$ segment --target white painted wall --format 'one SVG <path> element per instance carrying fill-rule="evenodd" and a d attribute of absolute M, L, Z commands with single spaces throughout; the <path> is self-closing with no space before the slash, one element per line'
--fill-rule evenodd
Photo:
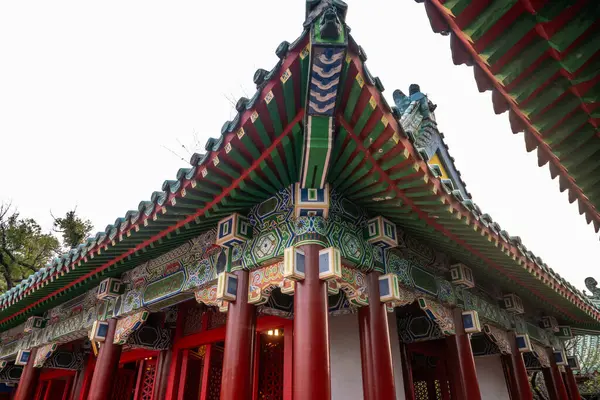
<path fill-rule="evenodd" d="M 475 362 L 477 377 L 482 397 L 487 400 L 510 400 L 504 373 L 501 362 L 500 355 L 494 355 L 492 356 L 487 356 L 475 357 Z"/>
<path fill-rule="evenodd" d="M 355 314 L 329 317 L 330 342 L 331 381 L 332 395 L 332 400 L 362 399 L 363 397 L 360 346 L 358 326 L 358 316 Z"/>
<path fill-rule="evenodd" d="M 358 400 L 363 398 L 360 346 L 358 327 L 358 316 L 354 314 L 334 317 L 330 317 L 329 321 L 330 335 L 331 386 L 332 390 L 332 400 Z M 390 334 L 397 400 L 404 400 L 404 395 L 399 344 L 394 314 L 388 314 L 388 321 L 390 328 Z"/>
<path fill-rule="evenodd" d="M 397 326 L 395 313 L 388 313 L 388 323 L 389 327 L 391 344 L 392 354 L 392 358 L 394 370 L 394 378 L 395 382 L 396 396 L 397 400 L 404 400 L 405 398 L 402 370 L 402 366 L 400 348 L 399 340 L 397 330 Z"/>

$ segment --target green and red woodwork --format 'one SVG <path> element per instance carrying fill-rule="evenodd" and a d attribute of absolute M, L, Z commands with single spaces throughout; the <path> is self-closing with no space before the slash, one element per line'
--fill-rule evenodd
<path fill-rule="evenodd" d="M 493 390 L 496 398 L 533 399 L 528 375 L 544 376 L 548 392 L 576 398 L 577 386 L 565 345 L 576 336 L 600 331 L 600 308 L 584 294 L 575 289 L 474 203 L 437 128 L 434 103 L 414 84 L 406 95 L 398 89 L 388 104 L 381 80 L 368 71 L 366 53 L 352 37 L 346 23 L 347 5 L 339 0 L 311 0 L 306 2 L 303 31 L 293 43 L 281 42 L 276 51 L 279 61 L 270 71 L 259 69 L 253 77 L 257 90 L 252 98 L 242 98 L 236 103 L 237 116 L 224 124 L 219 138 L 208 140 L 205 154 L 194 154 L 190 163 L 139 206 L 0 297 L 0 380 L 7 392 L 17 392 L 17 398 L 76 400 L 97 399 L 241 400 L 418 399 L 483 399 Z"/>
<path fill-rule="evenodd" d="M 587 224 L 593 223 L 596 232 L 600 231 L 600 107 L 600 76 L 597 59 L 600 54 L 600 35 L 598 28 L 600 5 L 597 1 L 545 0 L 415 0 L 424 5 L 434 32 L 450 36 L 453 64 L 472 66 L 479 92 L 492 91 L 493 108 L 497 115 L 508 111 L 512 133 L 523 132 L 526 150 L 530 152 L 536 150 L 540 167 L 549 164 L 551 179 L 559 178 L 560 191 L 568 191 L 569 203 L 578 200 L 580 214 L 585 214 Z"/>

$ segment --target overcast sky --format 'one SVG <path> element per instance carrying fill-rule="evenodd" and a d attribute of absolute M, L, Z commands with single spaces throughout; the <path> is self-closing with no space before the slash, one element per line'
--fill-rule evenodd
<path fill-rule="evenodd" d="M 276 62 L 275 49 L 282 40 L 293 41 L 302 31 L 304 0 L 185 1 L 110 1 L 94 2 L 53 0 L 49 1 L 0 1 L 0 200 L 12 202 L 24 216 L 36 218 L 46 230 L 51 228 L 50 210 L 57 215 L 75 207 L 100 230 L 146 198 L 167 179 L 174 179 L 177 169 L 185 165 L 190 156 L 180 143 L 192 148 L 195 134 L 203 145 L 208 137 L 219 137 L 222 124 L 235 115 L 230 100 L 254 94 L 253 75 L 257 68 L 271 69 Z M 575 285 L 584 290 L 583 279 L 595 273 L 600 254 L 597 235 L 558 189 L 558 180 L 552 181 L 547 167 L 538 168 L 536 154 L 525 152 L 523 134 L 512 135 L 507 114 L 498 116 L 493 113 L 490 93 L 478 93 L 471 68 L 452 64 L 448 38 L 432 33 L 423 5 L 407 0 L 349 0 L 348 22 L 355 40 L 367 51 L 369 70 L 383 81 L 390 104 L 393 90 L 417 82 L 438 106 L 435 115 L 474 201 L 512 235 L 519 235 L 527 247 Z M 170 152 L 183 156 L 185 162 Z"/>

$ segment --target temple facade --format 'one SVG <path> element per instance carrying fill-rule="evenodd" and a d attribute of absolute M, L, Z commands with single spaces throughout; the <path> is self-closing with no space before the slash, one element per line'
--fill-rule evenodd
<path fill-rule="evenodd" d="M 0 296 L 0 399 L 71 400 L 218 400 L 340 400 L 344 399 L 475 400 L 581 400 L 575 377 L 579 361 L 569 345 L 578 336 L 600 331 L 600 309 L 595 301 L 564 280 L 474 203 L 434 120 L 436 105 L 415 85 L 393 93 L 391 105 L 385 98 L 383 83 L 368 70 L 366 53 L 354 40 L 346 23 L 347 5 L 339 0 L 308 0 L 302 33 L 293 43 L 283 41 L 275 51 L 280 61 L 270 70 L 259 69 L 254 76 L 255 96 L 238 100 L 235 119 L 224 124 L 219 138 L 207 141 L 204 154 L 194 154 L 190 167 L 181 169 L 147 200 L 86 241 Z"/>

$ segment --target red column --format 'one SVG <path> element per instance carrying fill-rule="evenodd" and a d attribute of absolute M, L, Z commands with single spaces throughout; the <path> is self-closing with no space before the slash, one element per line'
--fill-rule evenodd
<path fill-rule="evenodd" d="M 364 400 L 388 400 L 395 399 L 395 389 L 389 331 L 386 307 L 380 302 L 379 281 L 380 272 L 372 272 L 367 275 L 367 281 L 369 297 L 369 305 L 359 309 L 359 327 Z"/>
<path fill-rule="evenodd" d="M 400 344 L 400 348 L 402 364 L 402 369 L 405 397 L 407 400 L 411 400 L 415 399 L 415 393 L 412 375 L 412 365 L 409 352 L 406 343 L 402 342 Z"/>
<path fill-rule="evenodd" d="M 39 368 L 34 368 L 34 361 L 37 351 L 34 347 L 31 352 L 28 362 L 23 369 L 22 375 L 21 375 L 14 400 L 30 400 L 33 398 L 38 381 L 41 369 Z"/>
<path fill-rule="evenodd" d="M 449 354 L 450 373 L 456 397 L 462 400 L 482 400 L 480 392 L 473 355 L 471 347 L 469 335 L 465 333 L 462 320 L 462 311 L 454 308 L 453 312 L 456 334 L 446 338 L 446 342 Z"/>
<path fill-rule="evenodd" d="M 293 400 L 331 400 L 330 363 L 327 290 L 327 284 L 319 279 L 319 251 L 322 247 L 314 243 L 301 246 L 305 256 L 305 279 L 297 282 L 294 297 L 293 381 Z"/>
<path fill-rule="evenodd" d="M 91 353 L 87 354 L 85 364 L 82 370 L 77 373 L 72 389 L 71 394 L 71 400 L 86 400 L 89 390 L 94 371 L 94 369 L 96 362 L 96 357 Z"/>
<path fill-rule="evenodd" d="M 102 400 L 109 399 L 112 393 L 113 383 L 117 373 L 119 360 L 122 350 L 122 346 L 113 343 L 117 320 L 115 319 L 108 319 L 108 330 L 106 339 L 101 345 L 90 388 L 88 400 Z"/>
<path fill-rule="evenodd" d="M 237 300 L 229 305 L 227 319 L 221 390 L 221 400 L 247 400 L 252 398 L 253 346 L 255 335 L 256 317 L 254 305 L 248 304 L 248 271 L 234 271 L 238 278 L 237 291 Z"/>
<path fill-rule="evenodd" d="M 552 376 L 552 383 L 554 387 L 557 396 L 557 400 L 570 400 L 563 380 L 562 375 L 556 363 L 554 355 L 552 349 L 547 349 L 550 357 L 550 372 Z M 549 382 L 546 382 L 547 387 Z"/>
<path fill-rule="evenodd" d="M 545 384 L 550 398 L 550 400 L 562 400 L 558 395 L 556 388 L 556 386 L 554 380 L 554 376 L 551 368 L 543 368 L 542 371 L 544 379 Z"/>
<path fill-rule="evenodd" d="M 508 338 L 511 345 L 511 356 L 506 355 L 511 359 L 506 361 L 510 363 L 510 368 L 513 374 L 514 382 L 513 386 L 515 391 L 516 399 L 531 400 L 533 399 L 533 394 L 530 386 L 526 368 L 522 354 L 518 348 L 516 340 L 516 336 L 514 332 L 508 332 Z"/>
<path fill-rule="evenodd" d="M 157 361 L 157 366 L 156 377 L 154 387 L 154 397 L 157 399 L 162 399 L 166 398 L 166 394 L 172 357 L 172 352 L 169 348 L 169 350 L 164 350 L 159 353 Z"/>
<path fill-rule="evenodd" d="M 579 391 L 573 372 L 571 368 L 567 366 L 566 368 L 565 366 L 566 374 L 566 380 L 570 396 L 570 400 L 581 400 L 581 397 Z"/>

